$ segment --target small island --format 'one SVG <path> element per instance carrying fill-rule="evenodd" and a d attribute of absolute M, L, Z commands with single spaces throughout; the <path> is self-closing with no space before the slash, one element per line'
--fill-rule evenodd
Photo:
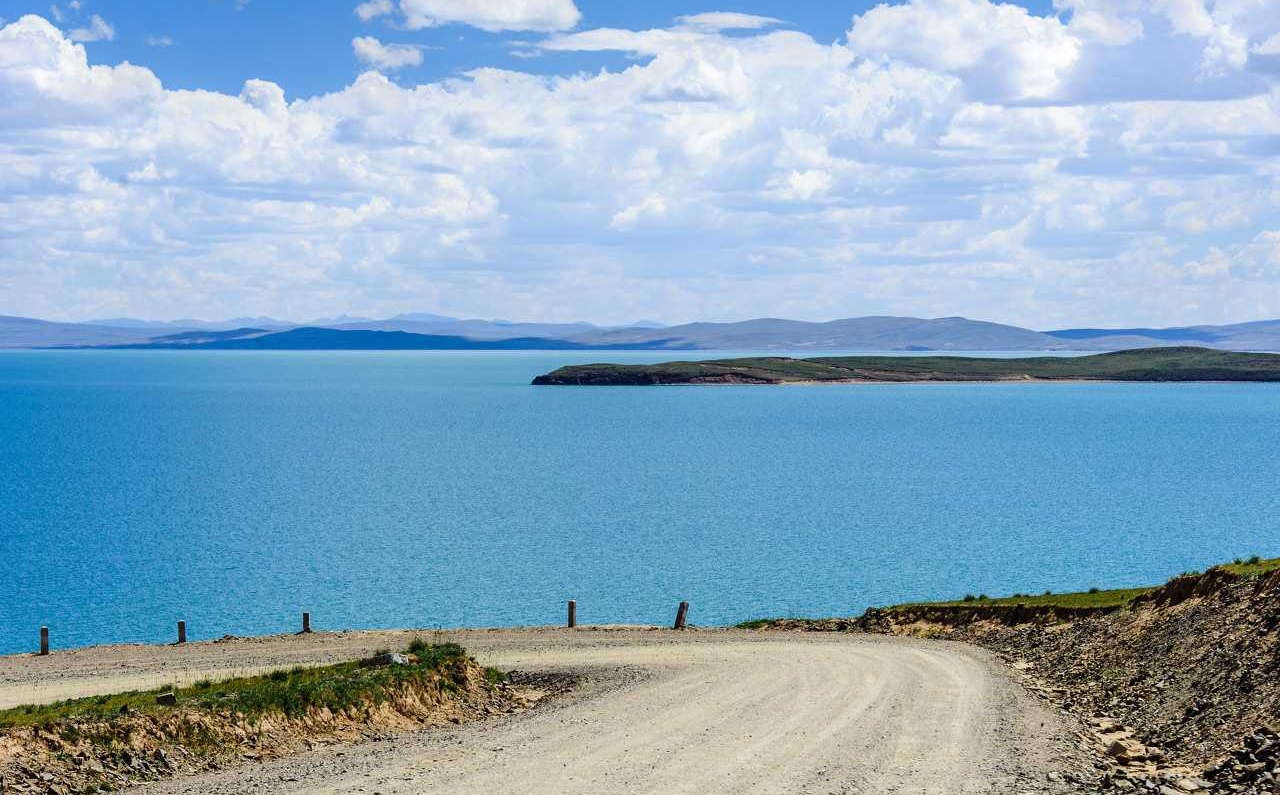
<path fill-rule="evenodd" d="M 956 356 L 868 356 L 807 358 L 763 357 L 630 365 L 608 363 L 567 366 L 533 379 L 533 385 L 808 384 L 948 382 L 1037 382 L 1064 381 L 1179 382 L 1231 381 L 1238 382 L 1280 382 L 1280 354 L 1234 352 L 1194 347 L 1163 347 L 1066 357 L 985 358 Z"/>

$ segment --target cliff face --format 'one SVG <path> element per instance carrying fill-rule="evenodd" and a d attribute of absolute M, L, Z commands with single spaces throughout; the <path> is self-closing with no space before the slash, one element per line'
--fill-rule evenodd
<path fill-rule="evenodd" d="M 1204 574 L 1178 578 L 1136 601 L 1132 608 L 1046 627 L 1031 624 L 959 626 L 953 631 L 1029 665 L 1039 677 L 1066 689 L 1065 704 L 1083 714 L 1106 714 L 1135 727 L 1140 738 L 1191 764 L 1208 765 L 1237 748 L 1259 725 L 1280 723 L 1280 591 L 1280 572 L 1247 579 L 1217 569 Z"/>

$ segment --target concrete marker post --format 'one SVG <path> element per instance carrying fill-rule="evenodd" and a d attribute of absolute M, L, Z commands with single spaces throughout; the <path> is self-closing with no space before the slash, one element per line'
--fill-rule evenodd
<path fill-rule="evenodd" d="M 186 622 L 180 619 L 177 623 L 177 643 L 181 645 L 187 643 L 186 626 Z"/>
<path fill-rule="evenodd" d="M 39 656 L 49 656 L 49 628 L 46 626 L 40 626 L 40 647 Z"/>
<path fill-rule="evenodd" d="M 576 609 L 576 600 L 569 600 L 567 604 L 567 628 L 575 628 L 577 624 Z"/>
<path fill-rule="evenodd" d="M 312 632 L 309 612 L 302 612 L 302 634 L 308 634 Z"/>

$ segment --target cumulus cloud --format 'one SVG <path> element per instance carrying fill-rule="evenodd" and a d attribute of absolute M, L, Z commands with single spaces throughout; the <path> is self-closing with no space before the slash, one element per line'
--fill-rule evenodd
<path fill-rule="evenodd" d="M 167 89 L 143 66 L 92 64 L 84 48 L 41 17 L 23 17 L 0 33 L 0 312 L 54 316 L 392 313 L 414 308 L 551 318 L 834 316 L 881 312 L 977 316 L 1027 324 L 1207 322 L 1280 314 L 1280 164 L 1280 78 L 1258 65 L 1280 31 L 1280 21 L 1253 0 L 1060 0 L 1058 16 L 977 0 L 913 0 L 851 16 L 847 39 L 830 44 L 773 24 L 684 19 L 656 30 L 594 29 L 553 33 L 532 46 L 558 50 L 612 50 L 642 55 L 619 68 L 556 77 L 488 67 L 422 85 L 400 86 L 375 70 L 328 94 L 291 102 L 280 84 L 252 79 L 237 93 Z M 485 4 L 486 13 L 521 11 L 548 3 Z"/>
<path fill-rule="evenodd" d="M 353 39 L 352 44 L 355 54 L 360 61 L 381 70 L 391 71 L 410 66 L 416 66 L 422 64 L 423 56 L 421 49 L 413 45 L 397 44 L 384 44 L 374 37 L 366 36 Z"/>
<path fill-rule="evenodd" d="M 391 0 L 369 0 L 361 3 L 355 8 L 355 14 L 363 21 L 368 21 L 375 18 L 392 14 L 396 8 Z"/>
<path fill-rule="evenodd" d="M 492 32 L 505 31 L 537 31 L 546 32 L 567 30 L 575 26 L 582 17 L 573 0 L 400 0 L 394 10 L 390 0 L 369 0 L 357 6 L 356 13 L 363 21 L 389 14 L 398 9 L 403 25 L 411 30 L 450 24 L 464 24 Z"/>

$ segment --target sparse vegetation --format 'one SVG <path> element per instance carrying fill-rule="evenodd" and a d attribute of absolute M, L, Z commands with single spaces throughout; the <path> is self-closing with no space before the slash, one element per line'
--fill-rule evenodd
<path fill-rule="evenodd" d="M 1047 590 L 1040 596 L 1029 596 L 1019 593 L 1010 596 L 987 600 L 985 595 L 975 596 L 968 594 L 958 600 L 920 603 L 911 603 L 895 606 L 899 608 L 917 607 L 925 605 L 947 606 L 968 604 L 984 601 L 991 605 L 1009 605 L 1024 604 L 1028 606 L 1076 608 L 1102 608 L 1127 606 L 1137 597 L 1155 590 L 1156 586 L 1104 590 L 1094 586 L 1083 592 L 1054 594 L 1051 590 Z M 1256 554 L 1246 559 L 1238 558 L 1231 563 L 1213 567 L 1241 577 L 1253 577 L 1280 570 L 1280 558 L 1263 559 Z M 1177 576 L 1182 577 L 1198 576 L 1202 572 L 1188 571 Z"/>
<path fill-rule="evenodd" d="M 745 621 L 736 624 L 734 628 L 753 630 L 767 629 L 781 622 L 810 622 L 816 620 L 814 619 L 799 617 L 788 617 L 786 618 L 779 618 L 757 619 Z"/>
<path fill-rule="evenodd" d="M 235 713 L 253 717 L 274 711 L 293 717 L 313 708 L 326 708 L 334 712 L 367 703 L 379 704 L 388 698 L 395 686 L 413 681 L 450 683 L 459 674 L 466 659 L 466 652 L 456 644 L 432 645 L 416 640 L 409 648 L 410 664 L 404 665 L 364 666 L 357 662 L 310 668 L 296 667 L 259 676 L 233 678 L 217 682 L 203 679 L 187 687 L 166 686 L 149 691 L 139 691 L 0 710 L 0 729 L 27 726 L 51 726 L 70 719 L 85 718 L 108 719 L 115 715 L 137 713 L 155 713 L 182 708 Z M 157 694 L 169 692 L 176 696 L 176 707 L 157 703 Z M 486 670 L 486 679 L 495 684 L 502 678 L 498 671 Z"/>
<path fill-rule="evenodd" d="M 1016 595 L 1007 597 L 989 598 L 984 595 L 976 597 L 968 595 L 958 600 L 901 604 L 889 609 L 900 609 L 926 606 L 954 606 L 979 603 L 991 606 L 1012 606 L 1020 604 L 1042 607 L 1049 606 L 1072 608 L 1122 607 L 1128 604 L 1139 595 L 1149 592 L 1153 588 L 1139 588 L 1104 590 L 1093 588 L 1087 592 L 1056 594 L 1048 593 L 1038 596 Z"/>

